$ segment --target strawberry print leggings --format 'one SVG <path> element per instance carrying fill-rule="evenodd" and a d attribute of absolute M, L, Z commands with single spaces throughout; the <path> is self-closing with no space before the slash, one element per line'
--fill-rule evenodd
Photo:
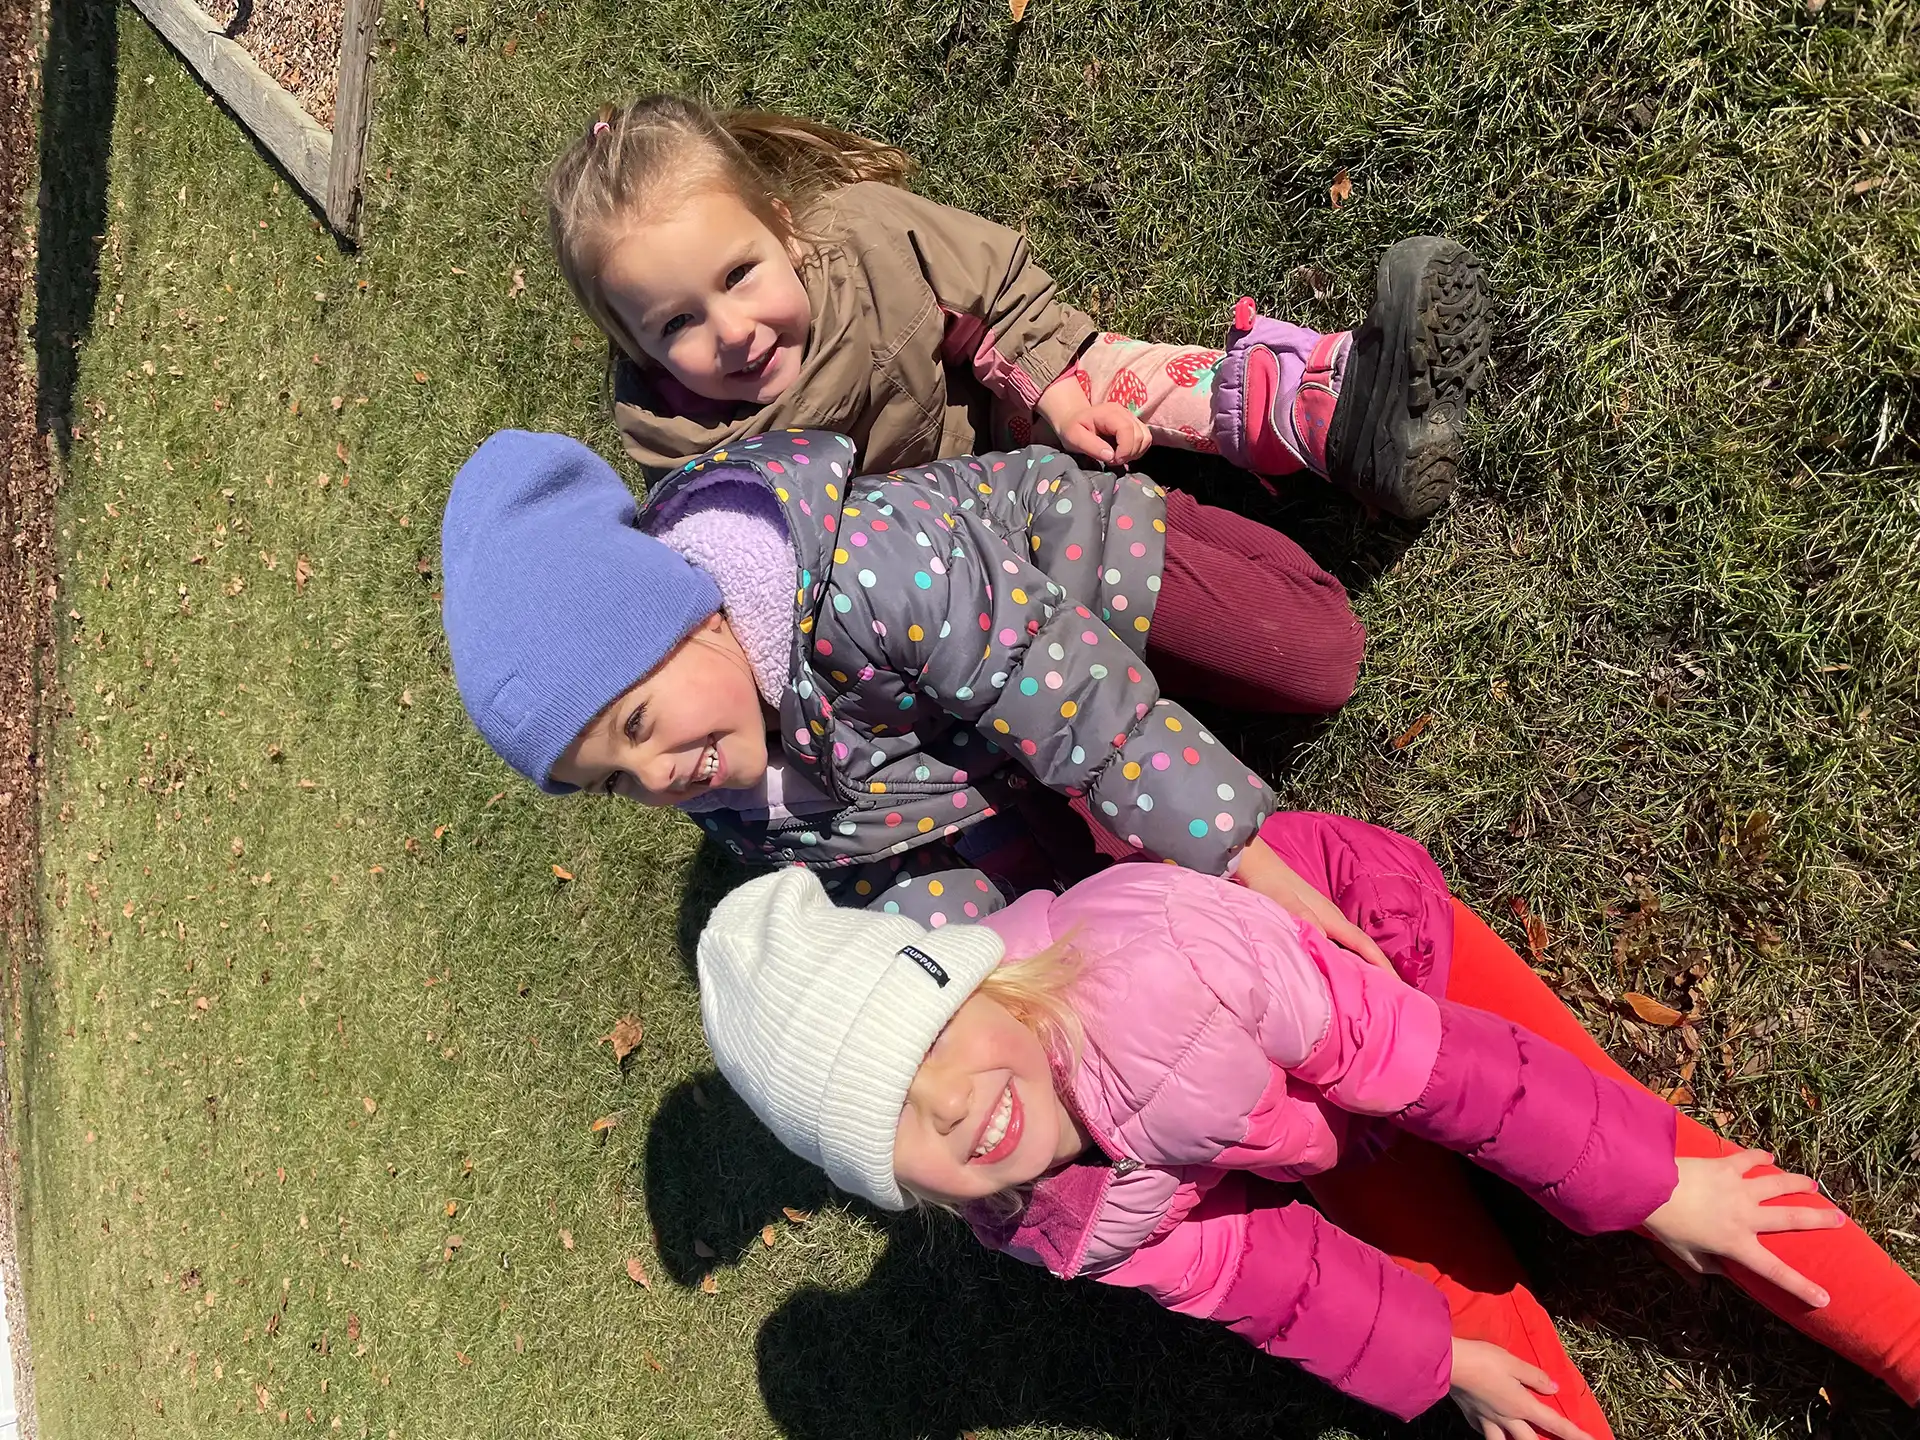
<path fill-rule="evenodd" d="M 1217 453 L 1212 406 L 1212 394 L 1217 368 L 1226 355 L 1223 350 L 1153 343 L 1103 332 L 1083 352 L 1066 374 L 1078 383 L 1091 403 L 1115 402 L 1130 408 L 1152 433 L 1155 444 L 1204 453 Z"/>
<path fill-rule="evenodd" d="M 1308 1188 L 1330 1219 L 1436 1284 L 1448 1302 L 1456 1336 L 1491 1341 L 1546 1371 L 1561 1387 L 1547 1402 L 1599 1440 L 1612 1434 L 1597 1399 L 1563 1348 L 1552 1321 L 1529 1289 L 1519 1260 L 1467 1183 L 1464 1160 L 1439 1148 L 1402 1135 L 1374 1162 L 1313 1177 Z M 1731 1268 L 1727 1278 L 1785 1322 L 1888 1384 L 1909 1405 L 1920 1401 L 1920 1287 L 1856 1224 L 1833 1230 L 1784 1233 L 1762 1237 L 1766 1247 L 1828 1290 L 1830 1304 L 1812 1311 L 1743 1269 Z M 1563 1047 L 1596 1071 L 1635 1085 L 1532 969 L 1473 912 L 1456 900 L 1454 948 L 1446 998 L 1504 1017 Z M 1681 1112 L 1676 1143 L 1680 1157 L 1715 1157 L 1739 1148 Z M 1824 1196 L 1812 1193 L 1782 1196 L 1772 1204 L 1833 1207 Z"/>

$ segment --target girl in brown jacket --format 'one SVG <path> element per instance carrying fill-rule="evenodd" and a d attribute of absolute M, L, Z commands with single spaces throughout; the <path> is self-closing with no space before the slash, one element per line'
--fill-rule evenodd
<path fill-rule="evenodd" d="M 1266 477 L 1312 472 L 1397 515 L 1430 514 L 1451 491 L 1460 451 L 1458 424 L 1483 371 L 1488 331 L 1479 262 L 1459 244 L 1429 236 L 1400 242 L 1382 258 L 1373 310 L 1359 329 L 1325 335 L 1259 315 L 1241 300 L 1226 349 L 1151 344 L 1100 331 L 1088 316 L 1060 301 L 1018 233 L 903 189 L 908 159 L 898 150 L 803 121 L 756 112 L 719 113 L 665 94 L 605 109 L 555 167 L 548 185 L 552 236 L 563 273 L 615 349 L 615 418 L 630 452 L 656 476 L 755 436 L 786 429 L 828 430 L 853 439 L 866 472 L 1042 441 L 1112 465 L 1134 461 L 1153 443 L 1213 453 Z M 1169 497 L 1164 625 L 1193 635 L 1175 684 L 1221 703 L 1267 712 L 1335 709 L 1350 694 L 1364 636 L 1337 582 L 1280 533 L 1176 492 Z M 1263 636 L 1219 626 L 1222 613 L 1250 617 Z M 1293 657 L 1283 679 L 1266 659 L 1278 650 Z"/>

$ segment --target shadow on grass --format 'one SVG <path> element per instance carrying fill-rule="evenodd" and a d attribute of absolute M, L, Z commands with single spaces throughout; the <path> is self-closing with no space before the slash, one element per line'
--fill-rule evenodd
<path fill-rule="evenodd" d="M 689 868 L 686 884 L 681 894 L 676 931 L 678 951 L 690 977 L 697 979 L 696 964 L 698 939 L 713 909 L 726 894 L 765 870 L 740 863 L 719 844 L 703 832 L 701 843 Z"/>
<path fill-rule="evenodd" d="M 99 254 L 107 226 L 108 167 L 117 97 L 118 7 L 114 0 L 74 0 L 50 7 L 41 114 L 39 222 L 34 337 L 37 364 L 39 427 L 55 436 L 64 453 L 70 445 L 79 346 L 90 328 L 99 286 Z"/>
<path fill-rule="evenodd" d="M 1287 1416 L 1336 1418 L 1359 1436 L 1387 1436 L 1399 1427 L 1335 1397 L 1296 1371 L 1270 1363 L 1223 1331 L 1169 1314 L 1136 1295 L 1089 1285 L 1064 1285 L 1043 1272 L 986 1252 L 947 1216 L 863 1212 L 885 1236 L 885 1252 L 860 1285 L 840 1291 L 808 1286 L 793 1293 L 761 1327 L 756 1341 L 762 1398 L 785 1434 L 798 1440 L 883 1440 L 1041 1421 L 1123 1437 L 1188 1434 L 1218 1436 L 1288 1434 Z M 800 1232 L 783 1210 L 817 1211 L 835 1195 L 822 1173 L 786 1152 L 716 1074 L 672 1090 L 655 1116 L 646 1146 L 646 1200 L 662 1263 L 685 1286 L 759 1248 L 764 1224 Z M 694 1250 L 697 1235 L 716 1253 L 705 1259 Z"/>
<path fill-rule="evenodd" d="M 762 1399 L 784 1434 L 795 1440 L 901 1440 L 921 1436 L 953 1437 L 971 1429 L 1045 1425 L 1133 1440 L 1180 1436 L 1234 1437 L 1341 1432 L 1368 1439 L 1463 1435 L 1454 1407 L 1442 1404 L 1405 1427 L 1254 1351 L 1222 1328 L 1165 1312 L 1141 1295 L 1085 1282 L 1070 1284 L 981 1248 L 957 1221 L 938 1213 L 886 1214 L 855 1206 L 885 1242 L 879 1260 L 857 1286 L 796 1289 L 763 1323 L 755 1341 Z M 1878 1384 L 1777 1324 L 1724 1286 L 1693 1284 L 1669 1273 L 1631 1237 L 1571 1238 L 1498 1183 L 1477 1178 L 1505 1233 L 1513 1238 L 1550 1311 L 1641 1342 L 1681 1362 L 1706 1361 L 1758 1400 L 1755 1411 L 1774 1424 L 1819 1436 L 1897 1436 L 1910 1418 Z M 654 1117 L 646 1151 L 646 1200 L 662 1263 L 675 1281 L 688 1287 L 759 1248 L 761 1227 L 773 1225 L 804 1246 L 806 1226 L 784 1212 L 817 1212 L 836 1196 L 822 1173 L 787 1153 L 716 1074 L 672 1090 Z M 1828 1414 L 1808 1416 L 1803 1400 L 1824 1386 L 1834 1398 Z M 1620 1417 L 1621 1434 L 1651 1433 Z M 1276 1204 L 1293 1193 L 1275 1186 Z"/>

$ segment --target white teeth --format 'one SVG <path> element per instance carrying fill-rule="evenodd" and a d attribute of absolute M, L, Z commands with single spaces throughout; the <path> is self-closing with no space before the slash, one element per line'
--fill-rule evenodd
<path fill-rule="evenodd" d="M 973 1153 L 976 1158 L 989 1152 L 1004 1140 L 1012 1115 L 1013 1093 L 1010 1083 L 1002 1096 L 979 1143 Z"/>
<path fill-rule="evenodd" d="M 704 755 L 698 777 L 703 782 L 710 780 L 717 770 L 719 761 L 718 749 L 710 746 Z"/>

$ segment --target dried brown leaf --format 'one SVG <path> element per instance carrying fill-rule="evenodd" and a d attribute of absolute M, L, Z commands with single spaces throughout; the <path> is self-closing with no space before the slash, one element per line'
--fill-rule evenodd
<path fill-rule="evenodd" d="M 763 1227 L 760 1233 L 763 1246 L 769 1249 L 773 1248 L 776 1240 L 776 1232 L 774 1227 L 770 1224 Z"/>
<path fill-rule="evenodd" d="M 563 881 L 570 881 L 574 879 L 573 873 L 557 864 L 553 864 L 551 867 L 553 875 L 557 878 Z"/>
<path fill-rule="evenodd" d="M 718 1294 L 718 1286 L 716 1276 L 710 1273 L 702 1278 L 699 1289 L 704 1293 L 710 1295 Z"/>
<path fill-rule="evenodd" d="M 1337 209 L 1351 197 L 1352 185 L 1348 171 L 1342 167 L 1329 187 L 1329 194 L 1332 207 Z"/>
<path fill-rule="evenodd" d="M 1395 750 L 1403 750 L 1428 727 L 1433 717 L 1430 713 L 1421 716 L 1405 731 L 1390 743 Z"/>
<path fill-rule="evenodd" d="M 312 574 L 312 563 L 307 555 L 298 555 L 295 568 L 296 593 L 303 593 Z"/>
<path fill-rule="evenodd" d="M 350 1313 L 347 1319 L 346 1333 L 350 1342 L 359 1340 L 361 1333 L 361 1321 L 357 1313 Z"/>
<path fill-rule="evenodd" d="M 459 1204 L 457 1200 L 451 1199 L 444 1204 L 444 1213 L 447 1218 L 453 1218 L 457 1213 L 459 1208 Z"/>
<path fill-rule="evenodd" d="M 612 1046 L 617 1063 L 622 1061 L 640 1045 L 643 1037 L 643 1029 L 637 1018 L 627 1015 L 621 1017 L 609 1034 L 600 1038 Z"/>
<path fill-rule="evenodd" d="M 376 1112 L 377 1108 L 377 1103 L 374 1098 L 370 1097 L 362 1097 L 362 1102 L 365 1112 L 370 1116 Z"/>
<path fill-rule="evenodd" d="M 562 1228 L 559 1232 L 560 1240 L 564 1251 L 569 1252 L 573 1251 L 575 1247 L 574 1237 L 570 1229 Z"/>
<path fill-rule="evenodd" d="M 619 1114 L 607 1114 L 593 1121 L 590 1127 L 590 1133 L 599 1134 L 609 1130 L 619 1123 Z"/>
<path fill-rule="evenodd" d="M 1528 942 L 1532 960 L 1536 968 L 1544 963 L 1545 952 L 1551 940 L 1544 920 L 1533 914 L 1525 901 L 1517 896 L 1509 898 L 1509 909 L 1522 923 Z"/>
<path fill-rule="evenodd" d="M 512 272 L 508 298 L 516 298 L 526 290 L 526 283 L 523 268 L 515 267 Z"/>
<path fill-rule="evenodd" d="M 798 1225 L 810 1223 L 813 1217 L 810 1212 L 790 1207 L 782 1207 L 782 1213 L 789 1222 Z"/>
<path fill-rule="evenodd" d="M 1673 1027 L 1685 1023 L 1686 1017 L 1680 1012 L 1648 996 L 1635 992 L 1626 992 L 1622 997 L 1638 1018 L 1647 1023 L 1663 1027 Z"/>
<path fill-rule="evenodd" d="M 643 1288 L 650 1288 L 650 1280 L 640 1260 L 635 1257 L 629 1257 L 625 1262 L 625 1271 L 629 1279 L 635 1284 Z"/>

